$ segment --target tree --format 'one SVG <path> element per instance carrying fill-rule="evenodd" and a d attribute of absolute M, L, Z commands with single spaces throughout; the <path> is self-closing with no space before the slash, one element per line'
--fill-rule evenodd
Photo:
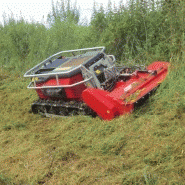
<path fill-rule="evenodd" d="M 95 34 L 97 37 L 98 40 L 100 38 L 100 34 L 102 34 L 102 32 L 106 29 L 107 25 L 107 22 L 103 6 L 102 3 L 99 10 L 97 10 L 95 6 L 95 1 L 94 3 L 93 12 L 93 16 L 92 16 L 90 24 L 92 28 L 92 30 Z"/>
<path fill-rule="evenodd" d="M 64 0 L 60 0 L 62 1 L 60 2 L 57 1 L 55 5 L 53 1 L 52 2 L 52 13 L 51 11 L 49 15 L 48 13 L 47 19 L 51 27 L 56 21 L 61 21 L 61 22 L 63 21 L 72 22 L 76 24 L 79 22 L 80 15 L 79 11 L 80 12 L 78 8 L 77 10 L 76 3 L 72 6 L 71 7 L 70 0 L 68 0 L 65 2 Z"/>

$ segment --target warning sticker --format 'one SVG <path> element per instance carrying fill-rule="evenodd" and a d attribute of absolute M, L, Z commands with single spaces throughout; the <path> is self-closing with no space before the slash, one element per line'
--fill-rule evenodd
<path fill-rule="evenodd" d="M 32 83 L 34 81 L 38 81 L 39 80 L 38 77 L 33 77 L 32 79 Z"/>
<path fill-rule="evenodd" d="M 125 93 L 126 92 L 128 91 L 132 88 L 132 84 L 130 84 L 130 85 L 124 88 Z"/>

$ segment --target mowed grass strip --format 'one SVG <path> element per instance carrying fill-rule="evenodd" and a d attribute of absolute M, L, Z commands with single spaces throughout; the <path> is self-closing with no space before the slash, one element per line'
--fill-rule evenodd
<path fill-rule="evenodd" d="M 155 115 L 152 111 L 147 113 L 146 107 L 154 106 L 149 102 L 130 116 L 122 116 L 111 121 L 104 121 L 99 118 L 94 118 L 82 116 L 75 116 L 68 118 L 44 118 L 40 116 L 29 113 L 30 105 L 37 97 L 36 92 L 25 89 L 29 81 L 21 77 L 12 75 L 5 78 L 2 74 L 4 89 L 1 92 L 1 109 L 0 138 L 1 142 L 0 153 L 0 162 L 1 166 L 0 171 L 2 182 L 20 184 L 122 184 L 132 184 L 136 183 L 143 184 L 153 184 L 178 183 L 182 184 L 185 180 L 185 168 L 184 163 L 185 153 L 185 144 L 184 140 L 185 136 L 184 127 L 185 114 L 182 111 L 180 118 L 175 107 L 170 111 Z M 160 106 L 157 101 L 155 106 Z M 142 111 L 144 112 L 139 116 Z"/>

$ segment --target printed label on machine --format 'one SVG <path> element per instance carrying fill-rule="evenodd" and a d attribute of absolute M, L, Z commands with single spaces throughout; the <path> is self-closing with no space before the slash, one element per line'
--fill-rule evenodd
<path fill-rule="evenodd" d="M 124 89 L 125 92 L 129 91 L 132 87 L 132 84 L 131 84 L 126 87 Z"/>

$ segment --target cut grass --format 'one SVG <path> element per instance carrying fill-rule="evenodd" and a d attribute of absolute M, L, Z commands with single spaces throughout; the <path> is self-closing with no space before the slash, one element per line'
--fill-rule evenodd
<path fill-rule="evenodd" d="M 0 87 L 4 86 L 0 98 L 1 105 L 0 120 L 0 138 L 1 142 L 0 153 L 1 174 L 0 178 L 3 184 L 44 184 L 128 184 L 183 184 L 185 180 L 185 167 L 184 163 L 185 157 L 185 145 L 184 141 L 185 135 L 185 116 L 184 109 L 174 105 L 171 109 L 163 108 L 163 112 L 157 111 L 163 101 L 158 98 L 160 90 L 152 97 L 150 101 L 130 116 L 122 116 L 111 121 L 102 121 L 101 119 L 82 116 L 76 116 L 69 118 L 43 118 L 38 115 L 33 115 L 29 113 L 30 105 L 37 97 L 36 92 L 27 90 L 26 87 L 29 81 L 20 77 L 1 73 L 2 83 Z M 172 100 L 177 102 L 177 97 Z M 155 106 L 153 103 L 155 99 Z"/>

